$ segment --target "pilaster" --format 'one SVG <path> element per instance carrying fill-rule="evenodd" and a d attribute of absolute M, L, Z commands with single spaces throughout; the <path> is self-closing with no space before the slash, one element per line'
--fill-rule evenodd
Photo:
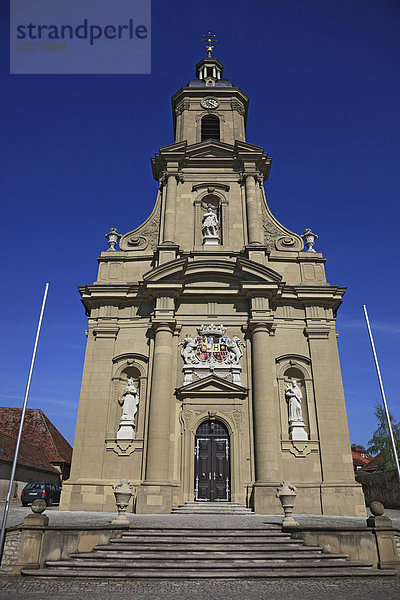
<path fill-rule="evenodd" d="M 308 341 L 312 366 L 316 405 L 316 411 L 319 434 L 322 478 L 321 493 L 322 514 L 352 514 L 365 515 L 365 504 L 361 486 L 355 483 L 342 380 L 335 331 L 323 323 L 318 325 L 312 324 L 306 327 L 305 331 Z"/>

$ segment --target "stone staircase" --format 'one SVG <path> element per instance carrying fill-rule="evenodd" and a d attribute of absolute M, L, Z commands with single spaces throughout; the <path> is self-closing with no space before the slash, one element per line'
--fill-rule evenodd
<path fill-rule="evenodd" d="M 172 514 L 177 514 L 224 515 L 252 515 L 253 511 L 249 508 L 236 502 L 207 502 L 191 501 L 172 508 Z"/>
<path fill-rule="evenodd" d="M 280 526 L 270 524 L 264 527 L 234 529 L 211 526 L 207 528 L 165 528 L 161 527 L 131 528 L 123 532 L 121 537 L 110 539 L 109 544 L 97 545 L 90 552 L 74 553 L 66 560 L 48 560 L 44 569 L 22 569 L 22 575 L 52 577 L 80 577 L 156 579 L 200 579 L 204 578 L 247 579 L 253 578 L 266 579 L 270 578 L 388 576 L 397 575 L 395 570 L 384 571 L 371 568 L 371 563 L 348 560 L 348 555 L 325 553 L 321 547 L 311 547 L 283 532 Z"/>

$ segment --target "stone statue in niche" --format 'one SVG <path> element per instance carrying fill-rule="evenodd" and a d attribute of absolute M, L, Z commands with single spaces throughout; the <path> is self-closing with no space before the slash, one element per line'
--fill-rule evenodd
<path fill-rule="evenodd" d="M 203 217 L 202 223 L 203 245 L 219 245 L 219 231 L 220 225 L 218 217 L 216 213 L 215 213 L 211 204 L 208 204 L 207 211 Z"/>
<path fill-rule="evenodd" d="M 286 399 L 288 403 L 289 415 L 289 424 L 293 421 L 303 421 L 301 402 L 302 398 L 302 394 L 300 389 L 297 384 L 296 380 L 292 380 L 292 384 L 287 384 L 285 394 Z"/>
<path fill-rule="evenodd" d="M 237 336 L 233 336 L 232 339 L 227 338 L 227 346 L 229 353 L 229 363 L 237 365 L 239 361 L 243 355 L 243 352 L 240 346 L 245 346 Z"/>
<path fill-rule="evenodd" d="M 199 361 L 195 354 L 197 349 L 197 344 L 194 339 L 190 336 L 186 336 L 183 341 L 178 344 L 182 346 L 181 355 L 183 359 L 185 364 L 189 364 L 198 363 Z"/>
<path fill-rule="evenodd" d="M 134 430 L 135 424 L 135 417 L 138 409 L 139 399 L 139 394 L 135 386 L 132 378 L 128 377 L 127 383 L 122 396 L 119 400 L 119 402 L 122 406 L 122 412 L 116 439 L 133 440 L 135 436 Z"/>
<path fill-rule="evenodd" d="M 288 415 L 290 435 L 290 439 L 294 441 L 301 441 L 308 440 L 308 436 L 305 430 L 305 424 L 303 420 L 302 407 L 301 403 L 302 397 L 302 393 L 297 384 L 297 381 L 293 379 L 291 384 L 287 384 L 285 392 L 285 397 L 288 404 Z"/>

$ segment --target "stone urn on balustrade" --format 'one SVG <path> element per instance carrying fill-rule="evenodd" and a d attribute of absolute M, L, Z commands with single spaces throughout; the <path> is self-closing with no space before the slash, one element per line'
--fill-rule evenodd
<path fill-rule="evenodd" d="M 276 496 L 280 501 L 282 507 L 284 511 L 284 517 L 282 523 L 284 525 L 298 525 L 298 523 L 292 516 L 295 501 L 297 494 L 297 490 L 295 486 L 289 482 L 282 482 L 282 487 L 278 488 Z"/>
<path fill-rule="evenodd" d="M 129 522 L 126 516 L 126 511 L 129 504 L 131 498 L 134 494 L 134 488 L 127 479 L 122 479 L 120 482 L 112 486 L 113 488 L 116 504 L 118 512 L 118 516 L 110 523 L 115 524 L 128 524 Z"/>

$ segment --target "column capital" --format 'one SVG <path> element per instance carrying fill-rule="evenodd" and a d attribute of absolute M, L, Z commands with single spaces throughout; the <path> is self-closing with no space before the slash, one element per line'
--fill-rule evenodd
<path fill-rule="evenodd" d="M 93 329 L 93 334 L 96 340 L 101 339 L 105 339 L 116 340 L 118 334 L 120 329 L 120 327 L 116 325 L 110 324 L 106 324 L 98 323 Z"/>
<path fill-rule="evenodd" d="M 323 326 L 311 326 L 305 327 L 304 332 L 305 336 L 310 340 L 311 339 L 327 339 L 329 338 L 330 328 L 322 325 Z"/>
<path fill-rule="evenodd" d="M 252 335 L 259 332 L 266 332 L 271 336 L 275 336 L 276 325 L 272 317 L 271 319 L 267 320 L 249 320 L 248 325 L 248 329 Z"/>
<path fill-rule="evenodd" d="M 162 332 L 168 332 L 172 334 L 174 331 L 176 326 L 176 322 L 174 321 L 158 321 L 154 320 L 153 319 L 151 328 L 155 333 Z"/>
<path fill-rule="evenodd" d="M 166 184 L 167 184 L 169 178 L 175 178 L 177 183 L 184 183 L 184 177 L 182 171 L 179 170 L 175 168 L 172 169 L 163 171 L 162 174 L 159 179 L 159 188 L 161 188 Z"/>

